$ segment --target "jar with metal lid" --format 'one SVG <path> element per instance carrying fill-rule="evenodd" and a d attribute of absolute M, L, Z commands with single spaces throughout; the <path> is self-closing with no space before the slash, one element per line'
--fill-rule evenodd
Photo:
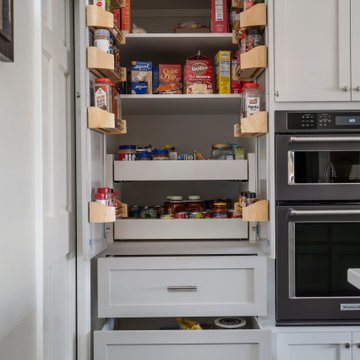
<path fill-rule="evenodd" d="M 255 28 L 251 28 L 253 29 L 248 29 L 246 32 L 246 52 L 247 52 L 258 46 L 262 45 L 263 44 L 262 40 L 262 36 L 260 30 Z"/>
<path fill-rule="evenodd" d="M 187 205 L 187 209 L 189 213 L 196 212 L 203 212 L 204 210 L 204 206 L 202 201 L 201 200 L 199 195 L 190 195 L 188 198 Z"/>
<path fill-rule="evenodd" d="M 177 160 L 177 153 L 175 147 L 171 145 L 165 145 L 164 148 L 165 150 L 169 151 L 169 159 L 172 160 Z"/>
<path fill-rule="evenodd" d="M 173 214 L 181 212 L 185 212 L 186 210 L 185 204 L 182 196 L 172 196 L 171 200 L 169 200 L 168 208 L 168 212 L 169 214 Z"/>
<path fill-rule="evenodd" d="M 234 160 L 234 154 L 233 145 L 231 144 L 216 144 L 212 146 L 212 158 L 215 160 Z"/>
<path fill-rule="evenodd" d="M 216 202 L 213 207 L 212 210 L 212 218 L 214 218 L 223 219 L 228 217 L 228 211 L 227 206 L 225 202 Z"/>
<path fill-rule="evenodd" d="M 136 161 L 151 161 L 152 159 L 151 155 L 148 153 L 136 153 Z"/>
<path fill-rule="evenodd" d="M 167 150 L 154 150 L 152 153 L 152 159 L 155 160 L 169 160 L 169 151 Z"/>
<path fill-rule="evenodd" d="M 259 84 L 251 82 L 245 82 L 243 86 L 241 100 L 242 98 L 241 104 L 242 102 L 242 111 L 241 113 L 243 118 L 249 117 L 254 114 L 260 111 L 260 97 Z"/>
<path fill-rule="evenodd" d="M 135 161 L 136 159 L 136 145 L 121 145 L 123 146 L 119 146 L 118 159 L 120 161 Z"/>
<path fill-rule="evenodd" d="M 94 42 L 94 46 L 98 48 L 107 53 L 110 53 L 110 31 L 105 29 L 96 29 L 94 32 L 95 39 Z"/>
<path fill-rule="evenodd" d="M 95 102 L 94 100 L 95 107 L 98 107 L 109 112 L 112 112 L 112 91 L 111 80 L 107 78 L 100 78 L 95 80 L 95 85 L 94 90 Z"/>

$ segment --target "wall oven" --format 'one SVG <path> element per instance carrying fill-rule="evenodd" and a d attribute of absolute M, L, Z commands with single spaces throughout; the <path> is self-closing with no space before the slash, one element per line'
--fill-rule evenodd
<path fill-rule="evenodd" d="M 352 268 L 360 268 L 360 112 L 342 112 L 275 112 L 276 144 L 276 236 L 277 248 L 276 271 L 276 317 L 278 325 L 360 324 L 360 291 L 347 282 L 347 269 Z"/>

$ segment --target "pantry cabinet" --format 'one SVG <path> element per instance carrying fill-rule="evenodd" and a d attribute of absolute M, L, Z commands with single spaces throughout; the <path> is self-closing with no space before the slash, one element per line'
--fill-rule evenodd
<path fill-rule="evenodd" d="M 359 54 L 360 50 L 359 39 L 359 21 L 354 17 L 359 15 L 359 0 L 305 0 L 301 1 L 295 0 L 275 0 L 274 9 L 275 82 L 275 101 L 281 102 L 348 101 L 360 99 L 360 92 L 353 89 L 360 85 Z"/>

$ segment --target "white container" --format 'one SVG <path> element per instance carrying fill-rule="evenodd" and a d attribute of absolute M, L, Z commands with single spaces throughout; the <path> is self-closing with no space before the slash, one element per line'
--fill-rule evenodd
<path fill-rule="evenodd" d="M 104 29 L 96 29 L 94 33 L 95 36 L 94 45 L 96 47 L 107 53 L 110 53 L 110 33 L 108 30 Z"/>

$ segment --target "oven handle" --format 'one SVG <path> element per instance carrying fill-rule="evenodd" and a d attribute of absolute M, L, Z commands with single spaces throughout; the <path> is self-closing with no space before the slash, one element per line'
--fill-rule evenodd
<path fill-rule="evenodd" d="M 360 215 L 360 210 L 353 209 L 343 210 L 300 210 L 290 209 L 289 213 L 291 217 L 292 216 L 300 216 L 325 215 Z"/>
<path fill-rule="evenodd" d="M 326 137 L 312 136 L 300 136 L 302 137 L 296 136 L 291 136 L 289 140 L 290 143 L 297 143 L 318 142 L 360 142 L 360 136 L 347 136 L 349 137 L 343 136 L 330 136 Z"/>

